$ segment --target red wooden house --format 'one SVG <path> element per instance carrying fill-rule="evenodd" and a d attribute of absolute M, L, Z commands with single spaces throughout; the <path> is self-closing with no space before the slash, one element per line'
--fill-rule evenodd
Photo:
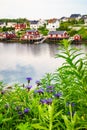
<path fill-rule="evenodd" d="M 16 38 L 16 34 L 13 32 L 5 32 L 4 35 L 5 39 L 11 39 Z"/>
<path fill-rule="evenodd" d="M 52 39 L 54 40 L 67 39 L 69 38 L 69 36 L 67 32 L 65 31 L 50 31 L 48 35 L 48 39 L 49 39 L 53 40 Z"/>
<path fill-rule="evenodd" d="M 15 30 L 17 31 L 25 29 L 27 26 L 27 25 L 23 23 L 19 23 L 15 25 Z"/>
<path fill-rule="evenodd" d="M 42 37 L 38 31 L 36 30 L 27 30 L 25 34 L 21 37 L 21 40 L 30 40 L 28 41 L 33 40 L 40 40 Z"/>
<path fill-rule="evenodd" d="M 81 36 L 79 34 L 75 34 L 77 35 L 74 35 L 74 41 L 81 41 Z"/>

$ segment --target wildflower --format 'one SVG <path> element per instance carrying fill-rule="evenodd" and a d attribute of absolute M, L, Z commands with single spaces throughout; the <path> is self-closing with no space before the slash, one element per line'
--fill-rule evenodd
<path fill-rule="evenodd" d="M 42 94 L 44 93 L 44 91 L 41 87 L 41 89 L 36 90 L 37 93 Z"/>
<path fill-rule="evenodd" d="M 31 77 L 28 77 L 26 78 L 28 82 L 28 85 L 32 79 Z"/>
<path fill-rule="evenodd" d="M 42 99 L 39 101 L 43 104 L 46 104 L 51 105 L 52 103 L 52 99 L 50 98 L 48 99 Z"/>
<path fill-rule="evenodd" d="M 37 86 L 41 85 L 40 81 L 38 79 L 35 83 L 37 84 Z"/>
<path fill-rule="evenodd" d="M 66 113 L 69 115 L 70 115 L 74 116 L 75 112 L 75 111 L 70 112 L 72 113 L 68 112 Z"/>
<path fill-rule="evenodd" d="M 20 116 L 23 115 L 23 114 L 20 110 L 18 113 Z"/>
<path fill-rule="evenodd" d="M 45 104 L 47 103 L 47 100 L 46 99 L 42 99 L 41 98 L 40 103 Z"/>
<path fill-rule="evenodd" d="M 68 102 L 67 101 L 66 106 L 69 106 L 70 103 L 73 108 L 75 105 L 75 103 L 73 101 L 72 103 Z"/>
<path fill-rule="evenodd" d="M 54 92 L 54 90 L 52 89 L 48 89 L 50 90 L 45 90 L 50 93 Z"/>
<path fill-rule="evenodd" d="M 52 99 L 51 98 L 46 100 L 46 104 L 51 105 L 52 103 Z"/>
<path fill-rule="evenodd" d="M 61 93 L 57 93 L 56 92 L 55 97 L 59 98 L 62 94 Z"/>
<path fill-rule="evenodd" d="M 53 86 L 47 86 L 47 89 L 53 89 L 55 87 Z"/>
<path fill-rule="evenodd" d="M 26 114 L 31 110 L 29 108 L 25 108 L 24 111 L 25 115 Z"/>
<path fill-rule="evenodd" d="M 33 87 L 31 86 L 27 85 L 29 86 L 27 86 L 25 87 L 29 90 L 28 91 Z"/>
<path fill-rule="evenodd" d="M 21 119 L 23 119 L 24 115 L 22 111 L 19 111 L 18 114 Z"/>

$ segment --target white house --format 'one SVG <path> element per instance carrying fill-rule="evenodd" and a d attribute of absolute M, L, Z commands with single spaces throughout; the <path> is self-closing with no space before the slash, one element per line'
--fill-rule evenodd
<path fill-rule="evenodd" d="M 0 22 L 0 26 L 2 29 L 5 25 L 6 27 L 6 23 L 4 22 Z"/>
<path fill-rule="evenodd" d="M 45 25 L 43 24 L 47 24 L 47 21 L 43 19 L 39 19 L 38 23 L 38 27 L 41 27 Z"/>
<path fill-rule="evenodd" d="M 8 22 L 6 26 L 7 27 L 15 27 L 16 23 L 14 22 Z"/>
<path fill-rule="evenodd" d="M 65 22 L 66 22 L 70 19 L 67 17 L 62 17 L 60 20 L 60 21 Z"/>
<path fill-rule="evenodd" d="M 87 25 L 87 18 L 85 18 L 84 21 L 85 25 Z"/>
<path fill-rule="evenodd" d="M 34 21 L 30 21 L 30 28 L 33 29 L 37 30 L 39 27 L 39 23 L 38 25 L 39 22 L 35 20 Z"/>
<path fill-rule="evenodd" d="M 47 23 L 46 28 L 50 31 L 56 31 L 57 27 L 58 29 L 60 25 L 60 23 L 58 19 L 51 19 L 48 21 L 48 25 Z"/>
<path fill-rule="evenodd" d="M 71 14 L 70 19 L 76 19 L 77 21 L 81 18 L 81 14 Z"/>

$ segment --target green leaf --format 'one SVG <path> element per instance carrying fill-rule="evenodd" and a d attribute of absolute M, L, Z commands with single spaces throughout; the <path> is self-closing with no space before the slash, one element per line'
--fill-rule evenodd
<path fill-rule="evenodd" d="M 44 126 L 40 126 L 42 125 L 39 123 L 35 123 L 37 124 L 32 124 L 31 126 L 36 129 L 43 130 L 47 130 L 49 129 Z"/>

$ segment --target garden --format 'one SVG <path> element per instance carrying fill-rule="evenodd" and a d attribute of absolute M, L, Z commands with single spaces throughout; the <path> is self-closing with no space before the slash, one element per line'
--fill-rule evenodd
<path fill-rule="evenodd" d="M 27 85 L 14 84 L 12 87 L 6 88 L 6 86 L 2 80 L 0 83 L 0 130 L 87 130 L 87 55 L 83 53 L 79 49 L 75 48 L 71 48 L 70 44 L 67 40 L 63 40 L 61 44 L 61 49 L 59 54 L 56 54 L 56 58 L 62 58 L 66 61 L 62 64 L 62 66 L 56 69 L 54 73 L 48 73 L 40 80 L 36 81 L 36 87 L 32 86 L 31 84 L 31 80 L 33 80 L 33 77 L 28 77 L 26 78 L 27 82 Z"/>

